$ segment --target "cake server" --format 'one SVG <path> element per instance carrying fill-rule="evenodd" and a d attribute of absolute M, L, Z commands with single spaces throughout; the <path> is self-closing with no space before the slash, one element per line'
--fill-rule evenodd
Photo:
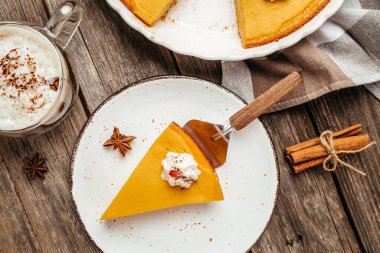
<path fill-rule="evenodd" d="M 264 113 L 273 105 L 295 88 L 302 82 L 302 78 L 300 74 L 296 72 L 293 72 L 281 80 L 253 101 L 244 107 L 229 118 L 229 124 L 225 126 L 197 120 L 191 120 L 185 124 L 183 128 L 192 138 L 198 145 L 210 162 L 213 168 L 217 168 L 225 163 L 227 154 L 229 139 L 232 132 L 241 130 L 248 125 L 254 120 Z"/>

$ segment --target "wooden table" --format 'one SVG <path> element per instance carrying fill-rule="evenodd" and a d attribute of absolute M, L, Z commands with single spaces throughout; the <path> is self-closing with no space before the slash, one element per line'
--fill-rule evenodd
<path fill-rule="evenodd" d="M 118 89 L 140 79 L 157 75 L 178 74 L 194 76 L 221 83 L 221 62 L 205 61 L 173 53 L 150 42 L 137 32 L 133 30 L 102 0 L 80 0 L 85 12 L 84 19 L 68 50 L 78 70 L 78 77 L 81 88 L 79 97 L 71 114 L 58 128 L 41 136 L 21 139 L 0 138 L 0 252 L 95 252 L 99 251 L 81 226 L 74 213 L 74 204 L 70 196 L 70 158 L 76 138 L 87 118 L 101 102 Z M 296 175 L 291 174 L 283 153 L 285 147 L 316 136 L 326 129 L 339 129 L 358 122 L 362 123 L 369 134 L 376 140 L 380 140 L 380 102 L 363 87 L 336 92 L 301 106 L 261 117 L 271 134 L 279 159 L 281 181 L 279 197 L 275 212 L 265 232 L 251 252 L 380 252 L 380 147 L 376 146 L 360 154 L 350 156 L 347 161 L 365 170 L 369 176 L 365 177 L 342 168 L 335 173 L 328 173 L 319 168 Z M 0 0 L 0 20 L 22 20 L 44 25 L 52 11 L 64 0 Z M 37 151 L 47 157 L 50 170 L 45 180 L 28 180 L 21 169 L 23 157 L 32 155 Z"/>

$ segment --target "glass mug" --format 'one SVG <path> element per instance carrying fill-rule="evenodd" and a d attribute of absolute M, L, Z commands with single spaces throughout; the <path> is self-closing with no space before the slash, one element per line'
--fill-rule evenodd
<path fill-rule="evenodd" d="M 4 34 L 0 36 L 0 43 L 3 35 L 5 38 L 8 30 L 10 34 L 18 34 L 20 43 L 27 43 L 23 36 L 27 36 L 37 43 L 35 48 L 41 48 L 42 61 L 49 69 L 47 57 L 51 60 L 55 60 L 56 72 L 58 75 L 55 79 L 54 83 L 56 94 L 54 94 L 54 99 L 50 99 L 49 103 L 49 108 L 33 120 L 33 113 L 35 109 L 29 109 L 30 111 L 26 118 L 30 117 L 31 126 L 22 120 L 23 116 L 18 115 L 16 109 L 12 108 L 13 102 L 7 100 L 10 95 L 6 95 L 0 99 L 4 99 L 2 108 L 0 102 L 0 121 L 4 121 L 0 126 L 0 135 L 15 137 L 19 137 L 44 133 L 61 123 L 68 114 L 73 105 L 78 94 L 79 87 L 75 79 L 75 68 L 70 64 L 65 50 L 68 44 L 75 33 L 81 21 L 83 12 L 81 7 L 73 1 L 68 1 L 61 4 L 44 28 L 33 24 L 21 22 L 8 21 L 0 22 L 0 29 Z M 4 75 L 4 65 L 3 59 L 0 63 L 0 75 L 3 89 L 8 89 L 6 79 Z M 14 117 L 18 117 L 21 123 L 17 127 L 12 125 Z M 17 91 L 18 86 L 15 85 L 11 87 L 13 92 Z M 28 103 L 34 103 L 28 94 L 27 99 Z M 0 90 L 3 95 L 7 93 Z M 17 97 L 13 94 L 12 98 Z M 10 124 L 6 125 L 8 121 Z M 17 40 L 12 37 L 11 39 Z"/>

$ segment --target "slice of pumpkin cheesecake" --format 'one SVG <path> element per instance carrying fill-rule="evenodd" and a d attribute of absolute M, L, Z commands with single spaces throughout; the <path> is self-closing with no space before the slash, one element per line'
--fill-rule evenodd
<path fill-rule="evenodd" d="M 138 214 L 178 206 L 223 200 L 223 195 L 217 175 L 210 163 L 197 145 L 187 133 L 179 126 L 175 123 L 171 123 L 158 138 L 153 144 L 102 216 L 101 220 L 111 219 Z"/>
<path fill-rule="evenodd" d="M 150 26 L 154 25 L 155 23 L 167 13 L 170 8 L 177 0 L 122 0 L 122 1 L 130 11 L 136 15 L 140 19 L 145 23 Z"/>

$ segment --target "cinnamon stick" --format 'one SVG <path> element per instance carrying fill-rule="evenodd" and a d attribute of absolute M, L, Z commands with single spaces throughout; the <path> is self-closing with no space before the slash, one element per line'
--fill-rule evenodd
<path fill-rule="evenodd" d="M 319 158 L 327 157 L 328 153 L 325 147 L 320 144 L 314 146 L 303 149 L 289 154 L 288 158 L 292 164 L 296 164 L 312 160 Z M 352 150 L 356 150 L 360 149 L 364 147 L 370 143 L 370 139 L 368 134 L 362 134 L 364 135 L 350 136 L 351 137 L 338 138 L 334 140 L 334 147 L 336 151 Z"/>
<path fill-rule="evenodd" d="M 321 165 L 323 162 L 327 157 L 327 156 L 325 157 L 318 158 L 311 160 L 296 164 L 291 164 L 291 165 L 293 168 L 295 173 L 299 173 L 307 169 L 314 167 L 318 165 Z M 346 154 L 343 153 L 338 155 L 339 158 L 349 155 L 347 154 Z"/>
<path fill-rule="evenodd" d="M 360 134 L 363 130 L 361 124 L 356 124 L 354 125 L 349 127 L 333 133 L 333 138 L 336 138 L 354 136 Z M 320 144 L 320 139 L 321 138 L 317 137 L 302 143 L 297 144 L 293 146 L 286 148 L 286 154 L 288 157 L 290 153 L 295 152 L 311 147 L 315 146 L 319 144 Z"/>

